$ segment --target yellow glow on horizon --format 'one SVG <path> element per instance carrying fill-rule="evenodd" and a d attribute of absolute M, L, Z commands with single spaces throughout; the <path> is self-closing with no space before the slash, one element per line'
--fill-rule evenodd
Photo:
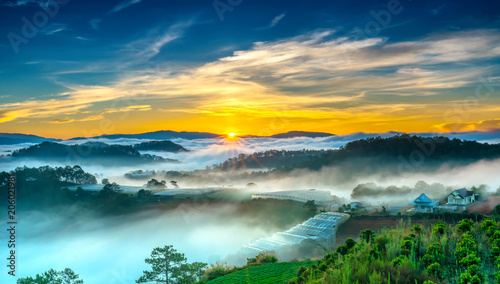
<path fill-rule="evenodd" d="M 227 139 L 231 141 L 237 140 L 238 138 L 236 134 L 237 133 L 231 132 L 227 134 Z"/>

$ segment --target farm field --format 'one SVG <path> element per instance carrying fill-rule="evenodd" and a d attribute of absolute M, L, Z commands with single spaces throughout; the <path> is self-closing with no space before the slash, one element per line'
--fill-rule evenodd
<path fill-rule="evenodd" d="M 346 222 L 339 227 L 336 234 L 336 238 L 335 247 L 336 247 L 344 243 L 346 239 L 350 238 L 357 239 L 357 238 L 362 230 L 369 229 L 377 231 L 385 227 L 389 228 L 393 228 L 397 226 L 399 222 L 393 218 L 389 219 L 384 219 L 362 218 L 351 218 Z"/>
<path fill-rule="evenodd" d="M 282 283 L 296 277 L 298 269 L 302 266 L 309 267 L 316 263 L 316 261 L 300 261 L 296 262 L 288 262 L 274 263 L 252 267 L 235 272 L 222 277 L 217 278 L 206 283 L 211 284 L 221 284 L 225 283 L 238 284 L 259 284 L 257 283 L 267 284 Z"/>
<path fill-rule="evenodd" d="M 474 205 L 468 208 L 467 211 L 473 213 L 480 213 L 486 215 L 490 215 L 492 214 L 494 210 L 496 205 L 500 204 L 500 196 L 490 196 L 487 200 L 487 201 Z"/>

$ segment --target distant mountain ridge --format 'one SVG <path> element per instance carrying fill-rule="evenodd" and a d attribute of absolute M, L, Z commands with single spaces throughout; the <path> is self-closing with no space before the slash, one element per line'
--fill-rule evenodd
<path fill-rule="evenodd" d="M 212 133 L 204 132 L 189 132 L 183 131 L 179 132 L 167 130 L 160 131 L 150 132 L 135 134 L 117 134 L 103 135 L 91 137 L 78 137 L 67 140 L 99 139 L 100 138 L 112 139 L 131 138 L 141 139 L 160 140 L 166 140 L 178 138 L 185 139 L 201 139 L 214 138 L 221 137 L 221 135 Z"/>
<path fill-rule="evenodd" d="M 24 143 L 40 143 L 46 141 L 51 141 L 53 142 L 62 141 L 61 139 L 47 138 L 39 136 L 26 134 L 14 133 L 0 133 L 0 145 L 10 145 Z"/>
<path fill-rule="evenodd" d="M 178 138 L 183 139 L 204 139 L 221 138 L 226 136 L 219 134 L 204 132 L 187 132 L 185 131 L 179 132 L 167 130 L 159 131 L 137 134 L 120 134 L 104 135 L 92 137 L 84 138 L 86 137 L 77 137 L 68 140 L 95 139 L 104 138 L 109 139 L 132 138 L 141 139 L 162 140 L 166 140 Z M 245 138 L 282 138 L 305 137 L 315 138 L 318 137 L 323 137 L 336 136 L 333 134 L 322 132 L 296 131 L 290 131 L 285 133 L 280 133 L 269 136 L 245 135 L 239 136 Z"/>
<path fill-rule="evenodd" d="M 184 139 L 188 140 L 197 139 L 207 139 L 222 138 L 226 135 L 204 132 L 187 132 L 185 131 L 179 132 L 167 130 L 159 131 L 135 134 L 119 134 L 103 135 L 91 137 L 78 137 L 66 140 L 100 139 L 99 138 L 114 140 L 112 139 L 134 139 L 161 140 Z M 257 138 L 255 139 L 274 138 L 278 139 L 285 138 L 295 138 L 299 137 L 316 138 L 330 138 L 340 141 L 354 141 L 354 140 L 380 136 L 387 137 L 400 134 L 405 134 L 402 132 L 390 131 L 382 133 L 371 133 L 357 132 L 343 135 L 339 135 L 323 132 L 293 131 L 275 134 L 268 136 L 246 135 L 241 135 L 242 138 Z M 427 137 L 432 137 L 438 135 L 455 138 L 470 140 L 500 140 L 500 129 L 497 130 L 441 133 L 428 132 L 424 133 L 409 133 L 407 134 Z M 63 140 L 59 139 L 49 138 L 33 135 L 12 133 L 0 133 L 0 145 L 10 145 L 24 143 L 40 143 L 44 141 L 58 142 Z"/>

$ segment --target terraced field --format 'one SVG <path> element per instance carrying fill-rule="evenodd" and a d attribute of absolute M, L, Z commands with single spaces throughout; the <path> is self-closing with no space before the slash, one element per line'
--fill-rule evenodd
<path fill-rule="evenodd" d="M 289 262 L 275 263 L 251 267 L 251 268 L 241 270 L 222 277 L 220 277 L 208 282 L 210 284 L 221 284 L 225 283 L 238 284 L 261 284 L 282 283 L 296 277 L 297 271 L 301 266 L 309 267 L 316 263 L 316 261 L 299 261 L 297 262 Z"/>

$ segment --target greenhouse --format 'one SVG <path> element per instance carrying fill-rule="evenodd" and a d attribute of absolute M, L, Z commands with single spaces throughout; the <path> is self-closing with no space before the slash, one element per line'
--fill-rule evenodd
<path fill-rule="evenodd" d="M 241 253 L 250 256 L 254 256 L 262 252 L 269 251 L 274 251 L 279 255 L 285 250 L 296 249 L 306 245 L 315 245 L 319 244 L 323 246 L 333 246 L 335 240 L 336 228 L 343 223 L 349 218 L 349 215 L 340 213 L 326 212 L 317 215 L 296 226 L 293 227 L 286 231 L 277 233 L 268 238 L 261 238 L 248 245 L 244 245 Z"/>
<path fill-rule="evenodd" d="M 263 193 L 253 194 L 251 199 L 271 199 L 288 200 L 292 200 L 302 202 L 306 202 L 310 200 L 314 200 L 315 204 L 323 206 L 325 205 L 329 205 L 333 204 L 334 200 L 333 196 L 332 196 L 330 191 L 320 191 L 311 189 L 309 190 L 304 190 L 282 191 Z"/>

